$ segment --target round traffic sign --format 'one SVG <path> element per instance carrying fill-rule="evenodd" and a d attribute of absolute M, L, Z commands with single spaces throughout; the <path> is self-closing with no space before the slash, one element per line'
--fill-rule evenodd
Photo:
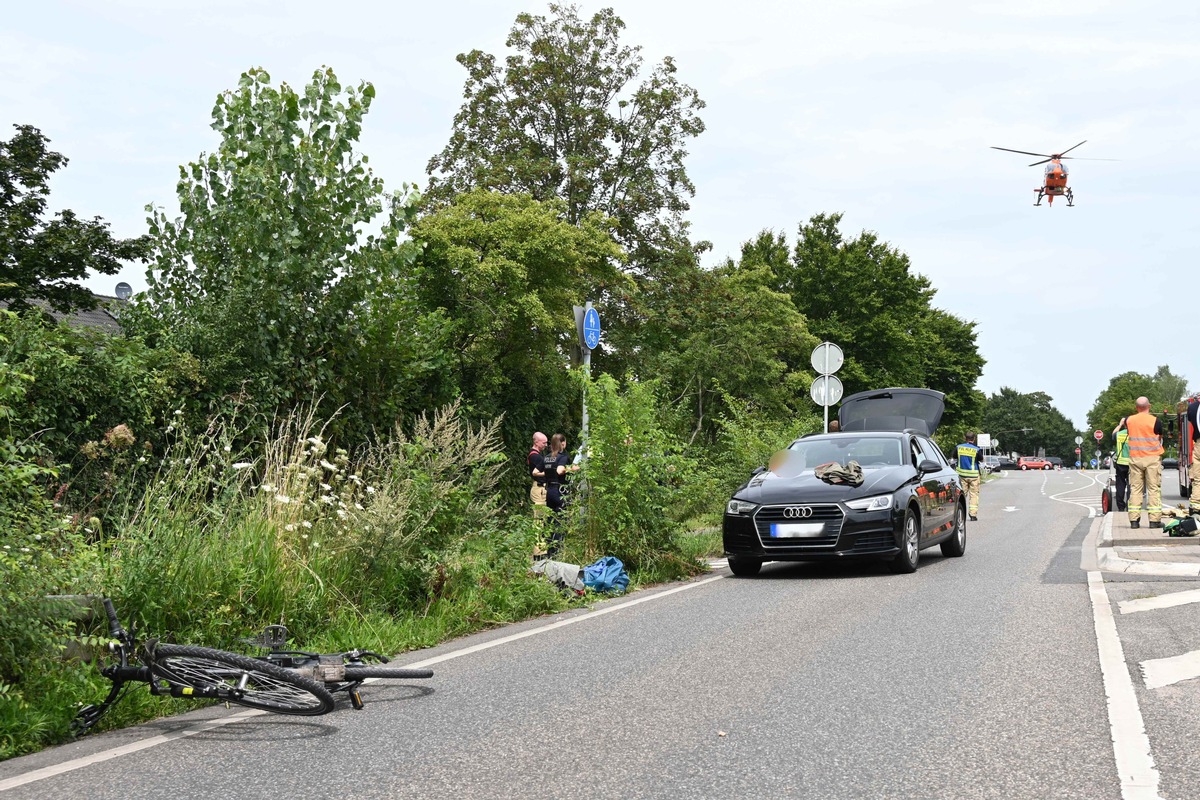
<path fill-rule="evenodd" d="M 1103 432 L 1100 430 L 1096 430 L 1093 435 L 1096 440 L 1099 441 L 1103 439 Z"/>
<path fill-rule="evenodd" d="M 831 375 L 822 375 L 814 379 L 810 393 L 813 400 L 817 405 L 828 406 L 836 404 L 843 397 L 843 387 L 840 379 Z"/>
<path fill-rule="evenodd" d="M 830 375 L 838 371 L 844 362 L 844 354 L 840 347 L 830 342 L 823 342 L 814 349 L 811 356 L 811 365 L 819 374 Z"/>
<path fill-rule="evenodd" d="M 594 308 L 588 308 L 585 313 L 583 327 L 584 342 L 588 349 L 595 349 L 598 345 L 601 335 L 601 328 L 598 313 Z"/>
<path fill-rule="evenodd" d="M 1084 439 L 1080 436 L 1076 436 L 1075 438 L 1075 442 L 1077 445 L 1082 444 L 1083 440 Z"/>
<path fill-rule="evenodd" d="M 1079 455 L 1081 454 L 1081 449 L 1077 447 L 1076 449 L 1075 447 L 1075 452 L 1078 456 Z"/>

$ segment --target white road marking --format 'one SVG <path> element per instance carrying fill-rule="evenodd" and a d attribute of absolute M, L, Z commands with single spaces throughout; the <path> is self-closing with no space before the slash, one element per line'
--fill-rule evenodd
<path fill-rule="evenodd" d="M 0 792 L 133 753 L 214 728 L 269 713 L 261 710 L 248 710 L 228 716 L 206 721 L 182 730 L 162 735 L 11 777 L 0 781 Z M 404 666 L 408 668 L 421 668 L 497 647 L 512 642 L 596 618 L 637 605 L 703 586 L 727 577 L 722 574 L 677 587 L 606 606 L 594 612 L 565 619 L 547 625 L 472 646 Z"/>
<path fill-rule="evenodd" d="M 1088 575 L 1089 594 L 1092 604 L 1099 658 L 1106 695 L 1111 737 L 1123 800 L 1161 800 L 1158 790 L 1159 774 L 1155 766 L 1143 720 L 1116 627 L 1115 620 L 1101 573 L 1089 570 Z"/>
<path fill-rule="evenodd" d="M 228 716 L 205 721 L 181 730 L 161 735 L 18 775 L 0 781 L 0 792 L 126 755 L 232 723 L 239 722 L 251 717 L 264 715 L 269 712 L 258 710 L 247 710 Z"/>
<path fill-rule="evenodd" d="M 1146 598 L 1142 598 L 1119 602 L 1118 607 L 1122 614 L 1132 613 L 1149 610 L 1161 609 L 1200 602 L 1200 590 L 1187 590 Z M 1161 547 L 1146 547 L 1144 548 L 1120 548 L 1124 550 L 1157 550 Z"/>
<path fill-rule="evenodd" d="M 1153 689 L 1159 688 L 1183 681 L 1200 677 L 1200 651 L 1194 651 L 1177 656 L 1143 661 L 1140 665 L 1147 689 Z"/>
<path fill-rule="evenodd" d="M 1020 510 L 1017 507 L 1013 506 L 1008 506 L 1002 509 L 1005 512 L 1012 512 Z"/>

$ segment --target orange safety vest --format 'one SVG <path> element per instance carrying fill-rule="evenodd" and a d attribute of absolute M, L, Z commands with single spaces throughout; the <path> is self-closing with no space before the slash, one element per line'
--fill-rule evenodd
<path fill-rule="evenodd" d="M 1161 455 L 1164 451 L 1161 445 L 1161 438 L 1154 433 L 1154 428 L 1158 418 L 1148 412 L 1142 412 L 1127 418 L 1129 457 L 1133 459 L 1157 456 Z"/>

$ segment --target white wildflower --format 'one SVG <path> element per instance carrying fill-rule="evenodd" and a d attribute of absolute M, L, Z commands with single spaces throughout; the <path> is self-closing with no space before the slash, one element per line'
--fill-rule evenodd
<path fill-rule="evenodd" d="M 307 539 L 309 538 L 308 534 L 304 533 L 305 534 L 301 534 L 301 538 L 306 540 Z"/>
<path fill-rule="evenodd" d="M 337 473 L 338 467 L 326 460 L 322 459 L 320 462 L 320 464 L 325 470 Z"/>
<path fill-rule="evenodd" d="M 276 494 L 274 499 L 278 502 L 282 504 L 287 504 L 291 502 L 291 498 L 286 495 L 282 494 Z"/>
<path fill-rule="evenodd" d="M 312 541 L 311 547 L 315 548 L 319 547 L 320 543 L 316 541 Z"/>
<path fill-rule="evenodd" d="M 34 537 L 35 541 L 41 541 L 42 539 L 42 535 L 40 534 L 35 534 Z"/>
<path fill-rule="evenodd" d="M 182 416 L 183 414 L 183 410 L 181 409 L 177 409 L 174 413 L 175 416 Z"/>
<path fill-rule="evenodd" d="M 348 480 L 358 485 L 361 485 L 362 481 L 360 477 L 356 474 L 351 474 L 353 475 L 348 476 Z"/>
<path fill-rule="evenodd" d="M 251 462 L 238 462 L 231 465 L 231 468 L 238 471 L 247 469 L 253 466 Z"/>
<path fill-rule="evenodd" d="M 319 499 L 327 505 L 333 505 L 337 500 L 331 495 L 324 495 Z"/>
<path fill-rule="evenodd" d="M 323 491 L 328 492 L 332 491 L 331 485 L 324 483 L 320 483 L 320 487 Z"/>
<path fill-rule="evenodd" d="M 370 494 L 374 494 L 376 491 L 375 487 L 367 485 L 366 490 L 369 495 Z"/>
<path fill-rule="evenodd" d="M 347 512 L 343 509 L 338 508 L 336 513 L 339 518 L 344 519 L 347 517 Z"/>
<path fill-rule="evenodd" d="M 226 444 L 223 448 L 223 451 L 227 453 L 231 452 L 231 445 Z"/>
<path fill-rule="evenodd" d="M 272 492 L 276 490 L 273 484 L 268 483 L 264 483 L 259 487 L 260 491 L 267 492 Z"/>
<path fill-rule="evenodd" d="M 359 503 L 355 501 L 354 506 L 355 508 L 360 511 L 364 510 L 363 506 Z"/>
<path fill-rule="evenodd" d="M 296 527 L 294 524 L 288 524 L 284 527 L 286 531 L 294 531 Z"/>
<path fill-rule="evenodd" d="M 301 522 L 301 525 L 306 528 L 311 529 L 313 526 L 311 522 L 312 521 L 305 520 Z"/>

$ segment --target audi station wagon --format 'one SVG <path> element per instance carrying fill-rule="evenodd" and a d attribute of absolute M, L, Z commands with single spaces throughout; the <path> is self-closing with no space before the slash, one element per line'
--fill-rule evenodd
<path fill-rule="evenodd" d="M 758 468 L 728 501 L 723 519 L 724 550 L 732 572 L 739 576 L 756 576 L 764 562 L 869 559 L 887 561 L 895 572 L 910 573 L 917 569 L 921 550 L 939 544 L 944 556 L 961 557 L 966 549 L 966 501 L 956 471 L 932 439 L 944 411 L 944 394 L 928 389 L 892 388 L 858 393 L 845 398 L 839 410 L 840 432 L 803 436 L 773 458 L 770 466 Z M 863 481 L 858 485 L 838 481 L 838 474 L 818 477 L 818 467 L 834 463 L 844 467 L 853 460 L 861 467 Z"/>

